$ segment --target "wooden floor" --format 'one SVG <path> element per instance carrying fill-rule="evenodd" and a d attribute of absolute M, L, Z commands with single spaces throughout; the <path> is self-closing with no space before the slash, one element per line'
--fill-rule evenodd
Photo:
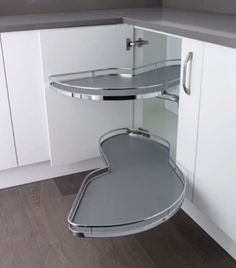
<path fill-rule="evenodd" d="M 85 174 L 78 174 L 13 188 L 0 191 L 0 268 L 87 268 L 114 268 L 118 267 L 141 268 L 152 268 L 156 267 L 165 268 L 183 268 L 188 267 L 195 268 L 227 268 L 236 267 L 236 262 L 223 250 L 202 230 L 182 211 L 181 211 L 169 221 L 154 229 L 141 234 L 126 237 L 107 239 L 95 239 L 75 238 L 68 232 L 66 218 L 76 193 Z"/>

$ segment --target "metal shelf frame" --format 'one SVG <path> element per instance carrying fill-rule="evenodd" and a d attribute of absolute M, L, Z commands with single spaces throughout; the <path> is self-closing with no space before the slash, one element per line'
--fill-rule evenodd
<path fill-rule="evenodd" d="M 76 198 L 68 217 L 69 229 L 73 235 L 83 237 L 111 237 L 127 235 L 141 232 L 157 226 L 167 220 L 175 214 L 181 206 L 185 196 L 186 182 L 184 175 L 169 155 L 169 143 L 166 141 L 144 130 L 124 128 L 111 131 L 102 136 L 99 142 L 101 155 L 103 159 L 105 166 L 92 172 L 85 178 Z M 149 207 L 155 207 L 151 214 L 142 218 L 142 212 L 136 211 L 137 215 L 133 212 L 131 217 L 130 209 L 131 211 L 133 206 L 126 205 L 122 203 L 130 199 L 129 193 L 125 196 L 123 185 L 120 185 L 118 179 L 123 184 L 123 179 L 112 175 L 119 172 L 119 168 L 124 168 L 127 180 L 125 184 L 128 189 L 134 188 L 146 209 Z M 121 140 L 119 147 L 122 150 L 127 149 L 127 145 L 131 147 L 131 153 L 135 164 L 128 167 L 122 167 L 122 162 L 127 160 L 130 156 L 130 152 L 124 151 L 123 159 L 118 159 L 118 163 L 121 163 L 121 167 L 113 167 L 113 164 L 108 161 L 109 156 L 117 161 L 116 157 L 110 155 L 106 156 L 106 150 L 110 150 L 109 154 L 116 154 L 117 152 L 109 149 L 114 145 L 113 140 L 121 137 L 129 140 L 126 144 Z M 107 200 L 106 205 L 103 202 L 99 203 L 100 197 L 91 205 L 88 201 L 91 194 L 97 194 L 103 196 L 109 191 L 109 184 L 112 184 L 116 179 L 117 191 L 120 191 L 120 197 L 113 196 L 114 200 Z M 162 159 L 160 164 L 154 161 L 150 162 L 153 166 L 157 165 L 159 168 L 146 166 L 144 162 L 139 163 L 140 159 L 145 160 L 149 154 L 148 149 L 153 154 L 152 146 L 157 146 L 158 151 L 154 157 Z M 143 156 L 132 154 L 133 149 L 131 144 L 135 141 L 134 146 L 136 146 L 141 142 L 145 152 Z M 141 170 L 146 173 L 146 177 L 140 178 L 132 176 L 136 165 L 140 166 L 145 165 Z M 143 195 L 142 188 L 138 186 L 143 185 L 142 179 L 150 184 L 150 192 L 151 198 Z M 117 203 L 123 204 L 122 212 L 125 218 L 119 217 L 125 221 L 121 223 L 115 209 Z M 166 190 L 166 194 L 162 193 L 162 199 L 156 198 L 152 188 L 156 187 L 158 196 L 158 186 L 163 187 L 162 191 Z M 106 219 L 98 219 L 102 224 L 94 224 L 86 223 L 86 218 L 92 219 L 94 213 L 94 222 L 101 216 Z M 92 193 L 93 183 L 96 184 L 95 189 L 98 185 L 104 184 Z M 104 151 L 104 147 L 108 141 L 110 144 Z M 162 205 L 157 202 L 153 204 L 153 200 L 159 200 Z M 96 215 L 96 211 L 103 211 L 100 215 Z M 111 224 L 113 216 L 116 223 Z M 137 162 L 134 161 L 135 157 L 137 157 Z M 111 187 L 110 191 L 115 191 Z M 146 178 L 151 177 L 150 181 Z M 145 186 L 148 190 L 149 185 Z M 167 161 L 166 165 L 163 161 Z M 82 213 L 80 211 L 82 205 Z M 163 157 L 161 155 L 162 151 Z"/>
<path fill-rule="evenodd" d="M 169 89 L 179 84 L 180 72 L 180 59 L 173 59 L 158 62 L 134 68 L 112 68 L 92 70 L 82 72 L 54 75 L 49 77 L 51 88 L 63 95 L 84 100 L 99 100 L 108 101 L 144 99 L 158 97 L 177 102 L 179 97 L 168 93 L 168 89 Z"/>
<path fill-rule="evenodd" d="M 69 229 L 73 235 L 83 237 L 115 237 L 139 233 L 159 225 L 174 215 L 179 209 L 184 201 L 186 186 L 186 178 L 170 156 L 170 146 L 167 141 L 142 129 L 123 128 L 111 131 L 103 135 L 99 141 L 100 152 L 104 162 L 104 166 L 91 172 L 86 176 L 78 193 L 68 216 Z M 180 83 L 180 58 L 158 62 L 135 68 L 111 68 L 64 74 L 53 75 L 49 77 L 51 89 L 62 95 L 83 100 L 102 101 L 120 101 L 153 98 L 160 98 L 178 103 L 179 97 L 169 92 Z"/>

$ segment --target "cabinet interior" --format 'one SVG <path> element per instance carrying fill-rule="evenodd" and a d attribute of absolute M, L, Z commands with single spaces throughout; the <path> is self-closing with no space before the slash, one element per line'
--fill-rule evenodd
<path fill-rule="evenodd" d="M 106 133 L 101 136 L 97 128 L 93 141 L 96 142 L 99 136 L 99 150 L 105 166 L 90 173 L 85 179 L 78 193 L 68 217 L 69 228 L 73 235 L 85 237 L 107 237 L 120 236 L 142 232 L 158 225 L 170 218 L 176 213 L 182 204 L 186 186 L 185 177 L 169 156 L 170 149 L 173 152 L 171 156 L 175 159 L 175 151 L 178 107 L 174 104 L 159 100 L 159 98 L 170 98 L 170 94 L 178 96 L 178 90 L 179 80 L 181 43 L 174 38 L 140 29 L 123 27 L 122 40 L 128 40 L 124 36 L 132 34 L 133 40 L 131 44 L 132 50 L 129 46 L 124 48 L 124 42 L 118 47 L 116 40 L 109 41 L 109 49 L 114 42 L 113 51 L 116 57 L 114 59 L 116 65 L 119 58 L 122 60 L 121 64 L 127 64 L 132 73 L 114 73 L 114 62 L 109 61 L 105 62 L 107 52 L 104 48 L 104 54 L 99 63 L 94 61 L 94 57 L 84 58 L 86 66 L 91 59 L 90 65 L 94 67 L 90 71 L 70 72 L 64 75 L 54 73 L 54 76 L 49 76 L 50 86 L 57 93 L 63 93 L 63 103 L 65 97 L 80 99 L 74 104 L 78 107 L 84 104 L 88 107 L 91 115 L 91 122 L 94 122 L 94 112 L 99 110 L 95 106 L 100 99 L 114 103 L 107 111 L 111 113 L 112 111 L 121 118 L 121 124 L 127 123 L 123 119 L 130 116 L 131 129 L 128 124 L 124 127 L 118 129 L 116 120 L 107 120 L 107 112 L 100 113 L 102 121 L 108 125 L 100 128 L 100 132 Z M 77 117 L 70 128 L 82 131 Z M 126 103 L 131 110 L 126 113 L 120 107 Z M 89 140 L 87 133 L 84 137 L 86 151 Z M 96 69 L 94 63 L 104 66 L 106 69 Z M 100 102 L 100 108 L 107 107 L 107 102 Z M 81 64 L 82 54 L 78 58 L 78 65 L 84 68 Z M 110 27 L 107 33 L 115 38 Z M 145 97 L 154 99 L 150 101 L 144 101 Z M 55 111 L 55 106 L 48 102 L 51 108 Z M 111 122 L 115 122 L 116 128 L 112 128 Z M 71 45 L 67 43 L 60 51 Z M 96 56 L 93 46 L 90 51 Z M 55 96 L 52 95 L 52 101 L 55 105 Z M 55 39 L 60 39 L 60 35 L 55 35 Z M 90 124 L 91 130 L 94 130 L 94 125 Z M 166 79 L 173 73 L 174 77 Z M 173 53 L 171 46 L 176 47 Z M 97 39 L 91 41 L 97 41 L 98 33 L 96 28 Z M 117 104 L 117 111 L 113 110 Z M 74 57 L 69 60 L 74 62 Z M 111 129 L 107 133 L 106 128 Z M 133 204 L 130 208 L 127 204 Z M 156 193 L 159 188 L 160 194 Z M 96 102 L 85 102 L 91 100 Z M 75 116 L 74 110 L 71 114 Z M 77 34 L 73 30 L 72 34 Z M 171 145 L 167 144 L 166 139 Z M 67 121 L 71 122 L 71 118 Z"/>
<path fill-rule="evenodd" d="M 45 31 L 40 34 L 42 49 L 43 66 L 46 88 L 46 100 L 50 145 L 50 157 L 52 165 L 59 165 L 88 159 L 95 157 L 100 156 L 98 141 L 101 136 L 108 131 L 123 127 L 145 128 L 165 139 L 171 142 L 171 151 L 175 152 L 177 117 L 177 108 L 176 104 L 158 100 L 157 98 L 149 101 L 136 100 L 107 102 L 82 101 L 75 98 L 66 98 L 50 90 L 49 83 L 49 79 L 52 75 L 57 76 L 61 74 L 71 74 L 91 70 L 111 68 L 136 68 L 156 63 L 161 63 L 164 68 L 167 64 L 165 60 L 180 59 L 181 47 L 181 39 L 154 32 L 141 29 L 124 24 L 104 27 L 92 27 L 88 29 L 81 28 L 79 29 L 75 28 L 50 31 Z M 128 39 L 136 41 L 140 39 L 148 41 L 148 44 L 133 47 L 127 50 L 126 41 Z M 170 93 L 178 93 L 178 89 L 176 88 Z M 168 65 L 179 64 L 179 60 L 178 63 L 169 62 Z M 82 43 L 79 41 L 82 39 L 87 41 Z M 75 143 L 80 149 L 76 150 Z M 103 46 L 99 45 L 102 39 Z M 147 86 L 151 85 L 147 81 Z M 86 115 L 86 117 L 77 115 Z M 65 137 L 71 137 L 67 140 Z M 174 152 L 172 157 L 175 158 Z M 99 46 L 99 54 L 97 49 Z M 95 125 L 97 126 L 94 132 Z"/>

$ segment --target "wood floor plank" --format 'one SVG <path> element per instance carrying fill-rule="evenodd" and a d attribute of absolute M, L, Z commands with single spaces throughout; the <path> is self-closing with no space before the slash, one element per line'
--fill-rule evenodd
<path fill-rule="evenodd" d="M 178 231 L 172 223 L 172 219 L 169 220 L 169 221 L 154 230 L 153 230 L 156 234 L 157 237 L 161 236 L 165 237 L 165 239 L 170 246 L 170 252 L 175 252 L 179 258 L 180 259 L 182 260 L 182 267 L 190 267 L 194 268 L 203 267 L 210 267 L 205 261 L 202 257 L 203 256 L 199 255 L 197 251 L 195 251 L 191 244 L 183 235 Z M 174 216 L 177 217 L 182 217 L 182 215 L 181 211 Z"/>
<path fill-rule="evenodd" d="M 88 173 L 83 173 L 21 186 L 8 189 L 0 190 L 0 268 L 156 268 L 210 268 L 236 268 L 236 262 L 182 211 L 166 223 L 154 229 L 140 234 L 124 237 L 108 239 L 84 239 L 73 237 L 68 230 L 66 219 L 78 189 L 84 177 Z"/>
<path fill-rule="evenodd" d="M 64 176 L 59 178 L 61 179 L 54 179 L 54 181 L 58 188 L 60 192 L 63 196 L 74 194 L 76 194 L 78 191 L 84 178 L 93 170 L 89 170 L 91 171 L 87 171 L 70 175 L 71 176 Z"/>
<path fill-rule="evenodd" d="M 234 259 L 230 257 L 228 253 L 221 248 L 214 240 L 189 217 L 185 213 L 184 211 L 180 210 L 177 217 L 173 217 L 171 221 L 171 225 L 179 231 L 182 235 L 182 236 L 205 261 L 210 267 L 219 268 L 225 267 L 230 268 L 236 268 L 236 263 Z"/>
<path fill-rule="evenodd" d="M 174 267 L 179 268 L 193 267 L 197 268 L 199 267 L 206 268 L 210 267 L 190 248 L 187 252 L 182 244 L 180 244 L 178 249 L 172 244 L 176 244 L 176 238 L 168 236 L 161 230 L 163 230 L 162 226 L 159 227 L 142 234 L 137 235 L 137 239 L 142 245 L 144 249 L 148 252 L 150 257 L 152 258 L 156 265 L 156 267 L 166 268 L 170 268 Z"/>

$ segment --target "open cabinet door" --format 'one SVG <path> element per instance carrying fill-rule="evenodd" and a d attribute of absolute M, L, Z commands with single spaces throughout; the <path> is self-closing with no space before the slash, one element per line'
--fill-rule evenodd
<path fill-rule="evenodd" d="M 176 156 L 177 128 L 178 122 L 178 103 L 176 102 L 157 98 L 153 98 L 140 101 L 135 105 L 137 118 L 142 118 L 141 127 L 153 133 L 166 140 L 170 143 L 170 150 L 171 156 L 174 160 Z M 152 31 L 136 28 L 135 31 L 135 39 L 137 40 L 141 38 L 148 41 L 148 45 L 140 47 L 136 47 L 135 52 L 135 66 L 150 65 L 148 64 L 156 63 L 160 66 L 164 64 L 167 65 L 180 65 L 181 53 L 181 48 L 182 42 L 181 38 L 170 36 Z M 176 95 L 178 99 L 179 91 L 179 80 L 178 80 L 176 84 L 170 85 L 167 91 L 170 94 Z M 179 78 L 180 80 L 180 71 L 179 73 Z M 142 117 L 138 114 L 141 113 Z"/>
<path fill-rule="evenodd" d="M 142 40 L 147 41 L 147 44 L 140 47 L 136 46 L 134 50 L 134 66 L 135 68 L 153 63 L 162 61 L 166 59 L 166 55 L 167 37 L 164 35 L 159 34 L 139 28 L 134 27 L 134 40 Z M 150 107 L 151 103 L 155 103 L 158 101 L 154 99 L 150 99 L 148 100 L 140 100 L 135 102 L 134 109 L 135 126 L 136 128 L 140 127 L 145 128 L 155 133 L 151 127 L 145 123 L 147 122 L 146 115 L 144 112 L 146 108 Z"/>

